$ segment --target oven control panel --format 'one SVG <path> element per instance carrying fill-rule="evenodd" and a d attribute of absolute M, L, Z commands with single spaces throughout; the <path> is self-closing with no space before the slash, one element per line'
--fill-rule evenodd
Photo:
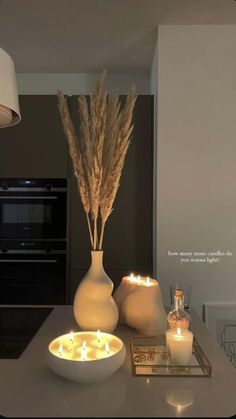
<path fill-rule="evenodd" d="M 67 185 L 67 179 L 55 178 L 51 179 L 45 178 L 46 179 L 39 178 L 35 179 L 33 178 L 29 179 L 7 178 L 5 179 L 0 179 L 0 191 L 16 191 L 14 192 L 21 191 L 23 192 L 28 191 L 45 191 L 49 192 L 54 191 L 62 191 L 60 192 L 66 191 Z"/>

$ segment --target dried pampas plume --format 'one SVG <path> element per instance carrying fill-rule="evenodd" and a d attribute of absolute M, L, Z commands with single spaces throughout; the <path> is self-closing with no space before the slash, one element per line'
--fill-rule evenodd
<path fill-rule="evenodd" d="M 58 106 L 64 131 L 67 139 L 69 150 L 73 165 L 74 174 L 77 180 L 78 189 L 80 194 L 82 203 L 86 214 L 91 244 L 93 250 L 102 250 L 104 231 L 106 222 L 112 211 L 114 202 L 119 186 L 126 155 L 131 138 L 133 128 L 132 121 L 133 112 L 137 96 L 136 95 L 134 86 L 132 86 L 122 110 L 118 94 L 113 93 L 109 95 L 103 89 L 104 80 L 106 76 L 106 69 L 97 77 L 93 92 L 88 99 L 84 95 L 78 96 L 78 112 L 80 120 L 80 136 L 76 135 L 72 120 L 69 111 L 66 99 L 62 91 L 58 90 Z"/>

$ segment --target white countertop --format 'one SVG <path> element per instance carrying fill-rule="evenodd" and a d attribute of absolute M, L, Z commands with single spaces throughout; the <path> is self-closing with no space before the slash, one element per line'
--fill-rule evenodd
<path fill-rule="evenodd" d="M 224 355 L 211 338 L 204 324 L 193 309 L 191 313 L 192 321 L 191 328 L 212 365 L 213 369 L 212 377 L 197 378 L 151 377 L 136 377 L 132 376 L 129 345 L 130 336 L 137 334 L 127 327 L 119 326 L 113 333 L 122 338 L 126 345 L 127 353 L 125 362 L 121 368 L 105 380 L 93 383 L 81 383 L 69 381 L 58 376 L 46 365 L 46 358 L 47 346 L 52 339 L 71 330 L 77 330 L 71 306 L 56 306 L 19 359 L 15 360 L 0 360 L 0 415 L 11 417 L 128 417 L 173 417 L 177 416 L 194 417 L 229 417 L 236 414 L 236 372 Z M 169 404 L 167 400 L 171 394 L 179 398 L 180 402 L 187 398 L 192 404 L 187 407 L 180 409 Z"/>

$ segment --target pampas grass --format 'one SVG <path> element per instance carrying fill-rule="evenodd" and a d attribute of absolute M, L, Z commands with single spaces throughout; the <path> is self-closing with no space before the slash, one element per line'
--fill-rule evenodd
<path fill-rule="evenodd" d="M 78 112 L 80 120 L 80 135 L 77 137 L 69 111 L 67 101 L 62 91 L 58 90 L 58 106 L 64 131 L 67 139 L 69 150 L 73 165 L 73 169 L 81 199 L 86 215 L 88 226 L 91 245 L 93 250 L 102 250 L 105 226 L 108 219 L 113 209 L 113 205 L 119 186 L 126 155 L 130 142 L 133 129 L 132 118 L 134 108 L 137 96 L 136 95 L 134 86 L 132 86 L 122 110 L 118 94 L 113 93 L 109 96 L 103 89 L 104 80 L 106 76 L 106 69 L 96 79 L 93 92 L 88 99 L 83 95 L 78 97 Z"/>

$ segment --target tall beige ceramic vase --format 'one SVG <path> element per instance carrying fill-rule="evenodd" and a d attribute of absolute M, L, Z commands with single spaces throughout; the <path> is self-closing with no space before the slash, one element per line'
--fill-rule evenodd
<path fill-rule="evenodd" d="M 91 264 L 90 268 L 81 281 L 77 289 L 74 299 L 73 307 L 75 319 L 81 330 L 99 330 L 105 332 L 112 332 L 116 327 L 118 320 L 118 309 L 116 304 L 112 297 L 113 283 L 104 270 L 103 265 L 103 251 L 91 251 Z"/>

